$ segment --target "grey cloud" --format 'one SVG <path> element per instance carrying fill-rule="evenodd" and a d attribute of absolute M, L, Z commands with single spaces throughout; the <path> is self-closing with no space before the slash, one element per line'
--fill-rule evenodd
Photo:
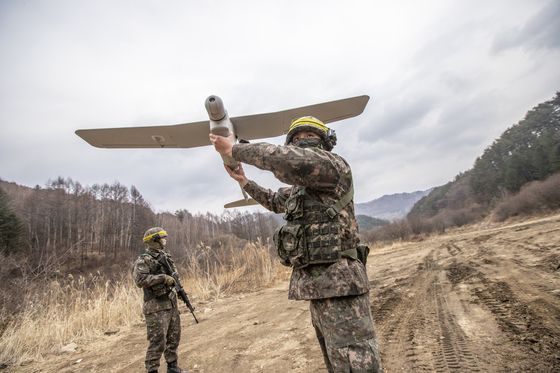
<path fill-rule="evenodd" d="M 509 49 L 519 47 L 529 49 L 555 49 L 560 47 L 560 2 L 557 0 L 551 0 L 538 12 L 523 25 L 519 27 L 507 30 L 495 38 L 492 48 L 494 52 L 498 53 Z"/>
<path fill-rule="evenodd" d="M 497 122 L 495 110 L 495 103 L 503 98 L 493 96 L 489 94 L 479 93 L 475 98 L 460 100 L 456 100 L 453 102 L 441 103 L 441 112 L 433 126 L 422 133 L 413 133 L 410 135 L 417 139 L 421 139 L 422 143 L 429 147 L 436 148 L 443 152 L 456 152 L 465 147 L 480 143 L 488 133 L 488 130 L 495 126 L 501 127 L 505 124 Z"/>
<path fill-rule="evenodd" d="M 367 142 L 372 142 L 380 138 L 384 138 L 388 136 L 396 136 L 402 131 L 419 124 L 422 119 L 434 108 L 434 98 L 430 95 L 421 96 L 405 97 L 397 98 L 387 103 L 382 107 L 376 107 L 376 113 L 366 120 L 366 124 L 362 126 L 358 133 L 360 141 Z"/>

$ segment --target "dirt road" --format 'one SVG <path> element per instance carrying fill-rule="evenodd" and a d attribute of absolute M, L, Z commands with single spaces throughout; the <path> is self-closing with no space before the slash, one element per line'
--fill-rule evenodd
<path fill-rule="evenodd" d="M 560 371 L 560 215 L 497 227 L 475 227 L 425 240 L 376 249 L 369 257 L 368 270 L 372 287 L 372 307 L 386 372 L 459 372 Z M 198 306 L 201 323 L 195 326 L 188 312 L 183 315 L 183 335 L 180 362 L 194 372 L 324 372 L 322 358 L 310 324 L 307 303 L 287 301 L 287 282 L 273 288 Z M 146 342 L 144 325 L 139 326 L 99 340 L 70 355 L 53 356 L 41 367 L 34 363 L 14 371 L 31 372 L 142 372 Z"/>

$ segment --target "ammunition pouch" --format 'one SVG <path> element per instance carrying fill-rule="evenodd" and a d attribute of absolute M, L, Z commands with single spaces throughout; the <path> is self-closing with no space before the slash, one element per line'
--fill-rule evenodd
<path fill-rule="evenodd" d="M 359 244 L 356 249 L 357 253 L 358 260 L 365 266 L 367 262 L 368 254 L 369 256 L 370 249 L 367 245 L 361 244 Z"/>
<path fill-rule="evenodd" d="M 340 259 L 342 250 L 341 233 L 342 233 L 341 224 L 337 221 L 329 222 L 313 224 L 306 226 L 306 236 L 309 238 L 307 243 L 309 263 L 318 264 L 334 263 Z"/>
<path fill-rule="evenodd" d="M 277 229 L 273 237 L 281 263 L 287 266 L 293 266 L 297 268 L 307 266 L 307 250 L 303 226 L 299 225 L 286 224 Z"/>
<path fill-rule="evenodd" d="M 168 297 L 171 290 L 173 289 L 165 285 L 165 283 L 161 283 L 163 284 L 158 284 L 148 288 L 143 288 L 144 294 L 144 300 L 147 301 L 151 300 L 155 298 L 163 299 Z"/>

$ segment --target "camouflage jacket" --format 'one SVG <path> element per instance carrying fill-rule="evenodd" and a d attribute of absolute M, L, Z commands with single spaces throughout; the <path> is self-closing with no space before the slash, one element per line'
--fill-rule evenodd
<path fill-rule="evenodd" d="M 144 290 L 144 299 L 143 310 L 144 314 L 150 314 L 158 311 L 170 309 L 177 306 L 177 296 L 174 289 L 165 285 L 165 271 L 162 265 L 158 260 L 162 254 L 167 256 L 168 260 L 172 267 L 173 271 L 177 271 L 174 264 L 169 254 L 164 251 L 151 248 L 147 248 L 145 252 L 138 257 L 134 264 L 133 277 L 136 285 Z"/>
<path fill-rule="evenodd" d="M 238 144 L 233 147 L 232 157 L 238 161 L 253 165 L 261 169 L 271 171 L 281 181 L 293 187 L 280 188 L 277 192 L 266 189 L 251 181 L 243 189 L 266 208 L 276 213 L 285 213 L 285 202 L 290 195 L 305 186 L 306 193 L 321 203 L 333 205 L 352 187 L 352 176 L 350 167 L 342 157 L 331 152 L 316 148 L 300 148 L 292 145 L 280 146 L 264 143 Z M 333 264 L 311 265 L 307 267 L 293 270 L 291 278 L 288 297 L 295 300 L 305 300 L 364 294 L 370 289 L 365 268 L 359 261 L 347 258 L 342 258 Z M 342 240 L 350 240 L 355 245 L 359 243 L 353 201 L 342 209 L 337 217 L 343 227 Z"/>

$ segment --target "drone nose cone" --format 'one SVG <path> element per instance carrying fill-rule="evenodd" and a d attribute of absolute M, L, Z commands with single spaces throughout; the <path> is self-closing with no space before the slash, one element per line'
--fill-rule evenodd
<path fill-rule="evenodd" d="M 223 102 L 219 96 L 211 95 L 206 99 L 205 104 L 206 109 L 208 113 L 210 119 L 214 121 L 220 121 L 226 116 L 226 112 L 224 107 Z"/>

